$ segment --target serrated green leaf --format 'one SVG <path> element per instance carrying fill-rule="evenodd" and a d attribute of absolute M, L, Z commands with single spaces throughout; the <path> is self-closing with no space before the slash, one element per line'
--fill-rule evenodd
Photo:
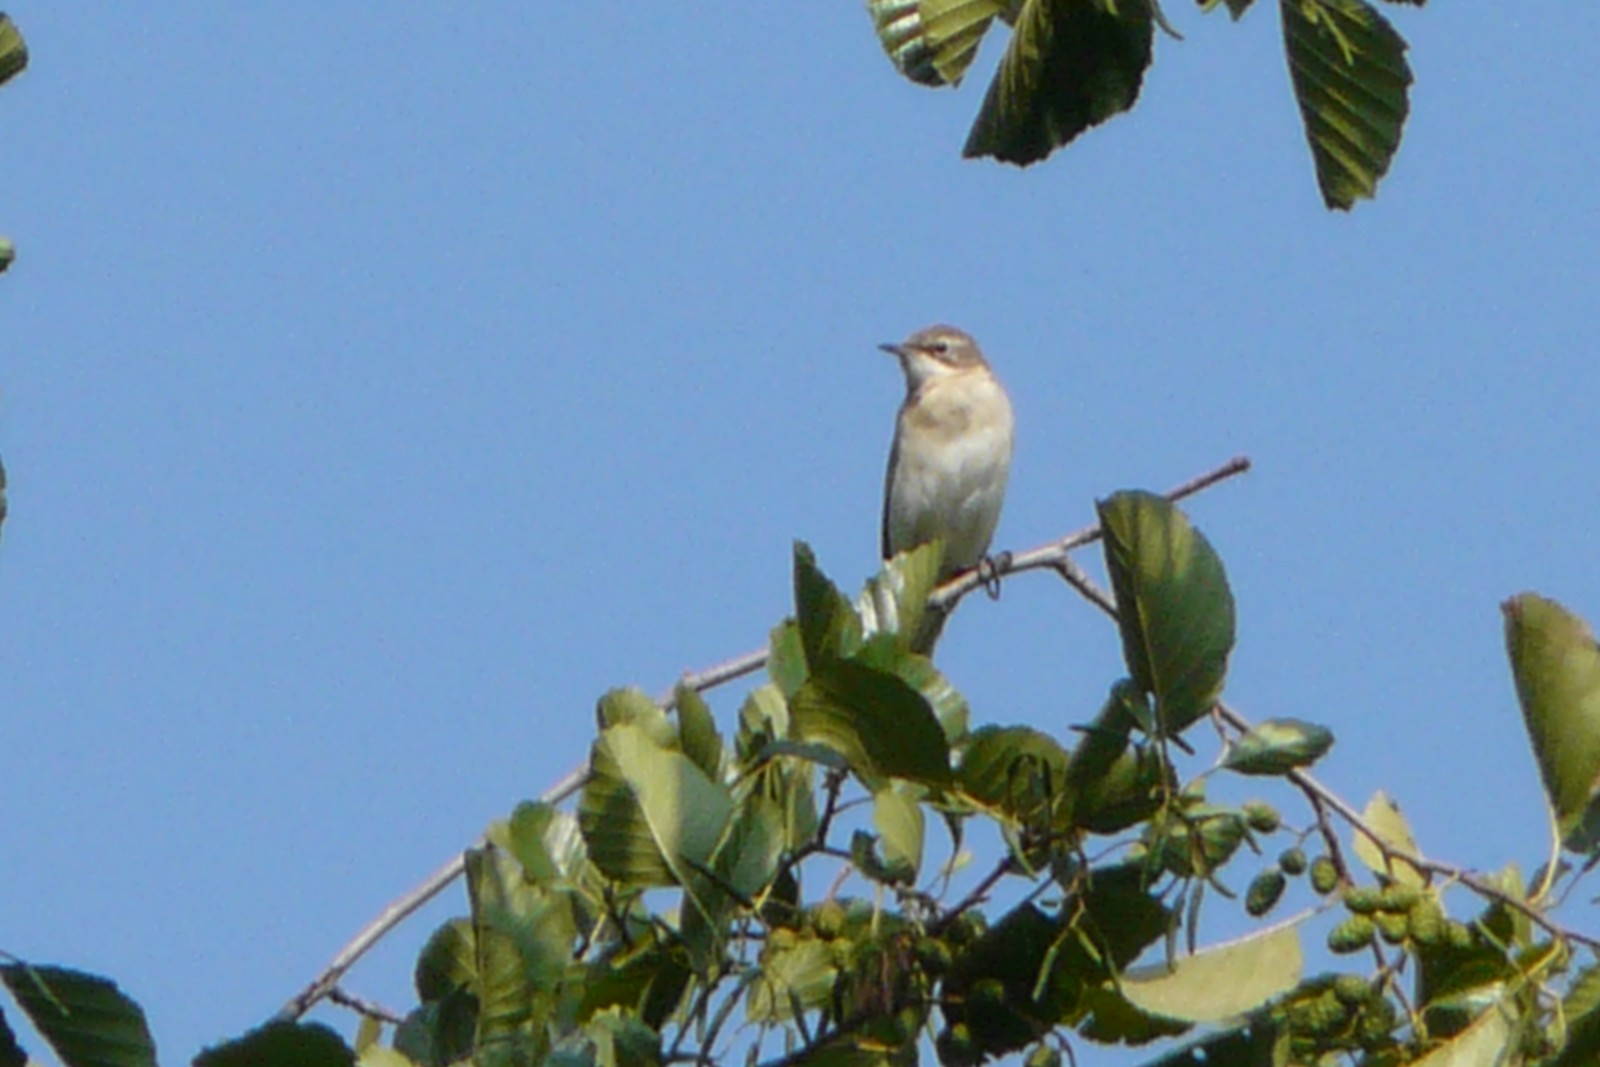
<path fill-rule="evenodd" d="M 1413 76 L 1405 59 L 1406 42 L 1374 8 L 1362 0 L 1280 0 L 1285 47 L 1293 87 L 1314 161 L 1319 187 L 1327 207 L 1348 210 L 1358 198 L 1373 196 L 1398 148 L 1409 108 L 1408 91 Z"/>
<path fill-rule="evenodd" d="M 708 863 L 732 811 L 733 801 L 725 788 L 711 780 L 682 753 L 663 747 L 643 728 L 630 724 L 607 729 L 593 746 L 590 777 L 579 804 L 579 820 L 592 862 L 611 879 L 633 886 L 674 884 L 685 879 L 685 861 L 703 865 Z"/>
<path fill-rule="evenodd" d="M 1113 6 L 1090 0 L 1026 0 L 1009 45 L 962 151 L 967 158 L 987 156 L 1023 166 L 1039 161 L 1086 130 L 1133 106 L 1152 56 L 1153 24 L 1149 0 L 1124 0 Z"/>
<path fill-rule="evenodd" d="M 747 898 L 753 898 L 768 886 L 776 874 L 788 842 L 784 810 L 779 800 L 758 793 L 748 797 L 737 809 L 727 835 L 716 853 L 716 868 L 723 881 Z"/>
<path fill-rule="evenodd" d="M 0 85 L 9 80 L 24 69 L 28 62 L 28 51 L 21 34 L 10 17 L 0 12 Z"/>
<path fill-rule="evenodd" d="M 980 41 L 994 19 L 1006 6 L 1006 0 L 868 0 L 867 6 L 882 46 L 898 70 L 910 80 L 926 86 L 957 85 L 974 58 Z"/>
<path fill-rule="evenodd" d="M 941 787 L 950 780 L 949 743 L 924 697 L 896 675 L 848 661 L 839 661 L 812 675 L 791 702 L 792 727 L 797 740 L 823 743 L 843 755 L 854 772 L 875 792 L 889 776 Z"/>
<path fill-rule="evenodd" d="M 1396 802 L 1391 799 L 1385 791 L 1379 790 L 1370 799 L 1362 814 L 1363 822 L 1383 840 L 1396 848 L 1413 855 L 1418 855 L 1418 848 L 1409 826 Z M 1390 864 L 1381 849 L 1361 830 L 1352 830 L 1352 851 L 1371 870 L 1401 884 L 1420 888 L 1427 884 L 1426 876 L 1409 863 L 1399 859 Z"/>
<path fill-rule="evenodd" d="M 492 1042 L 506 1040 L 531 1027 L 534 1015 L 532 986 L 507 918 L 512 909 L 509 887 L 501 869 L 498 854 L 491 848 L 469 849 L 465 855 L 465 879 L 473 914 L 472 918 L 475 980 L 473 991 L 479 1003 L 475 1041 L 479 1046 Z"/>
<path fill-rule="evenodd" d="M 1547 797 L 1566 847 L 1585 852 L 1600 844 L 1600 805 L 1596 804 L 1596 787 L 1600 780 L 1600 649 L 1588 624 L 1556 602 L 1529 592 L 1507 600 L 1503 605 L 1507 647 L 1518 696 Z"/>
<path fill-rule="evenodd" d="M 1296 986 L 1303 972 L 1303 958 L 1297 920 L 1175 960 L 1171 965 L 1160 964 L 1123 975 L 1122 992 L 1136 1006 L 1152 1014 L 1189 1022 L 1221 1022 L 1256 1009 Z"/>
<path fill-rule="evenodd" d="M 262 1067 L 266 1065 L 293 1064 L 297 1067 L 353 1067 L 355 1054 L 332 1029 L 321 1023 L 271 1023 L 251 1031 L 240 1038 L 203 1051 L 193 1061 L 194 1067 Z M 109 1066 L 113 1061 L 92 1061 Z M 68 1067 L 76 1067 L 73 1062 L 63 1060 Z"/>
<path fill-rule="evenodd" d="M 801 643 L 809 669 L 814 671 L 829 662 L 852 655 L 859 648 L 862 638 L 861 621 L 849 601 L 818 567 L 812 549 L 802 541 L 794 544 L 794 589 L 797 621 Z"/>
<path fill-rule="evenodd" d="M 675 702 L 679 720 L 679 742 L 683 752 L 712 782 L 720 779 L 724 745 L 710 708 L 699 693 L 680 684 L 676 691 Z"/>
<path fill-rule="evenodd" d="M 1231 746 L 1221 765 L 1239 774 L 1281 776 L 1294 769 L 1311 765 L 1331 748 L 1334 738 L 1330 730 L 1320 725 L 1291 718 L 1268 719 L 1254 726 Z"/>
<path fill-rule="evenodd" d="M 13 963 L 0 966 L 0 979 L 41 1037 L 48 1043 L 66 1067 L 156 1067 L 156 1052 L 142 1009 L 113 982 L 99 976 L 67 968 Z"/>
<path fill-rule="evenodd" d="M 919 802 L 890 785 L 874 794 L 873 821 L 879 836 L 881 851 L 888 869 L 896 874 L 895 881 L 906 884 L 915 883 L 921 867 L 925 830 L 923 811 Z"/>
<path fill-rule="evenodd" d="M 1107 566 L 1118 604 L 1118 621 L 1128 670 L 1135 684 L 1154 698 L 1159 727 L 1170 736 L 1178 734 L 1211 710 L 1221 694 L 1234 637 L 1234 602 L 1220 558 L 1179 509 L 1160 496 L 1140 491 L 1123 491 L 1098 504 Z"/>

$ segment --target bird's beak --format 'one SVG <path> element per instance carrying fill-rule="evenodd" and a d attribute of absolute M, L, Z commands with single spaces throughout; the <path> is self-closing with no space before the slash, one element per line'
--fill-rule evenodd
<path fill-rule="evenodd" d="M 878 345 L 879 349 L 898 358 L 905 357 L 905 346 L 901 344 L 882 343 Z"/>

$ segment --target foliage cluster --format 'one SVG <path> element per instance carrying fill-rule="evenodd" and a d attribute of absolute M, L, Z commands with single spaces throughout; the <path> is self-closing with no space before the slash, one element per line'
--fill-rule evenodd
<path fill-rule="evenodd" d="M 602 698 L 588 779 L 573 809 L 525 802 L 466 857 L 468 914 L 437 929 L 417 960 L 417 1007 L 389 1032 L 369 1017 L 352 1048 L 324 1026 L 278 1022 L 200 1056 L 206 1067 L 251 1063 L 658 1065 L 680 1063 L 907 1065 L 930 1049 L 949 1067 L 1020 1053 L 1031 1066 L 1088 1061 L 1087 1045 L 1167 1043 L 1152 1065 L 1575 1065 L 1600 1057 L 1600 971 L 1589 958 L 1600 942 L 1558 925 L 1551 912 L 1583 871 L 1552 862 L 1525 885 L 1513 866 L 1489 878 L 1422 857 L 1396 807 L 1380 794 L 1359 816 L 1306 772 L 1333 742 L 1326 728 L 1288 719 L 1250 726 L 1220 699 L 1233 640 L 1234 606 L 1220 558 L 1175 505 L 1153 494 L 1122 491 L 1099 504 L 1105 562 L 1116 597 L 1125 673 L 1071 743 L 1029 726 L 970 725 L 967 702 L 910 642 L 933 590 L 937 545 L 896 557 L 852 603 L 820 570 L 805 545 L 794 552 L 795 615 L 773 631 L 767 682 L 749 692 L 726 739 L 701 695 L 681 686 L 668 709 L 633 689 Z M 1600 769 L 1600 651 L 1583 623 L 1549 600 L 1526 594 L 1505 605 L 1508 651 L 1552 808 L 1567 847 L 1588 852 L 1596 824 L 1593 784 Z M 154 1064 L 139 1009 L 101 978 L 14 963 L 0 971 L 18 1004 L 68 1064 Z M 1292 826 L 1272 803 L 1221 799 L 1242 783 L 1278 784 L 1306 804 L 1307 821 Z M 1202 922 L 1220 909 L 1246 936 L 1202 947 Z M 0 1067 L 22 1067 L 10 1030 L 0 1030 Z M 1291 890 L 1311 905 L 1286 919 L 1268 920 Z M 1308 972 L 1304 942 L 1316 935 L 1328 966 Z M 1209 762 L 1191 750 L 1212 725 L 1219 749 Z M 1077 574 L 1071 579 L 1105 607 L 1110 601 Z M 929 837 L 948 842 L 932 863 Z"/>

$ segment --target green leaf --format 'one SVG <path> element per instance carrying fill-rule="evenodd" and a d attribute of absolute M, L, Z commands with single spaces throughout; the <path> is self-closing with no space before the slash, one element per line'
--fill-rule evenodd
<path fill-rule="evenodd" d="M 731 814 L 734 803 L 725 788 L 711 780 L 683 754 L 663 746 L 643 728 L 630 724 L 608 728 L 593 745 L 590 777 L 580 800 L 579 821 L 593 863 L 610 878 L 630 886 L 665 885 L 686 880 L 685 860 L 702 865 L 708 864 Z"/>
<path fill-rule="evenodd" d="M 155 1067 L 155 1050 L 142 1009 L 109 979 L 67 968 L 14 963 L 0 966 L 0 978 L 37 1031 L 67 1067 Z"/>
<path fill-rule="evenodd" d="M 283 1064 L 293 1064 L 297 1067 L 350 1067 L 356 1063 L 354 1053 L 330 1027 L 317 1023 L 284 1023 L 268 1023 L 237 1039 L 204 1051 L 193 1059 L 194 1067 L 276 1067 Z M 96 1064 L 111 1064 L 111 1060 L 95 1060 Z M 68 1067 L 76 1067 L 73 1063 L 64 1059 Z"/>
<path fill-rule="evenodd" d="M 1582 1067 L 1600 1062 L 1600 966 L 1590 966 L 1581 971 L 1572 983 L 1562 1002 L 1562 1011 L 1567 1027 L 1566 1039 L 1559 1052 L 1545 1067 Z"/>
<path fill-rule="evenodd" d="M 861 621 L 848 601 L 839 590 L 818 568 L 813 552 L 803 541 L 794 544 L 794 584 L 797 619 L 801 643 L 809 667 L 813 672 L 830 661 L 851 655 L 859 648 L 862 638 Z"/>
<path fill-rule="evenodd" d="M 474 988 L 479 1004 L 475 1040 L 478 1045 L 508 1039 L 533 1027 L 532 988 L 518 947 L 506 918 L 512 907 L 496 853 L 492 848 L 469 849 L 465 855 L 465 879 L 473 910 Z"/>
<path fill-rule="evenodd" d="M 583 986 L 578 1018 L 582 1022 L 607 1008 L 617 1007 L 636 1012 L 647 1025 L 659 1028 L 679 1006 L 692 974 L 679 958 L 680 954 L 652 942 L 630 952 L 598 958 L 589 967 L 588 980 Z"/>
<path fill-rule="evenodd" d="M 995 16 L 1004 10 L 1007 0 L 868 0 L 867 6 L 882 46 L 898 70 L 910 80 L 926 86 L 957 85 L 974 58 L 980 41 Z"/>
<path fill-rule="evenodd" d="M 435 930 L 419 954 L 414 973 L 414 982 L 419 1001 L 425 1002 L 439 1000 L 458 989 L 473 989 L 476 985 L 476 952 L 472 924 L 469 919 L 457 917 L 447 921 Z"/>
<path fill-rule="evenodd" d="M 1254 0 L 1200 0 L 1201 9 L 1208 13 L 1217 7 L 1225 4 L 1232 20 L 1236 22 L 1241 18 L 1251 5 Z"/>
<path fill-rule="evenodd" d="M 1409 108 L 1408 91 L 1413 76 L 1405 59 L 1406 42 L 1374 8 L 1362 0 L 1280 0 L 1281 18 L 1291 79 L 1315 165 L 1318 184 L 1327 207 L 1349 210 L 1359 198 L 1372 196 L 1397 151 Z"/>
<path fill-rule="evenodd" d="M 1419 855 L 1418 847 L 1408 825 L 1397 804 L 1383 790 L 1379 790 L 1370 799 L 1362 814 L 1363 821 L 1379 838 L 1398 849 L 1414 855 Z M 1352 830 L 1352 850 L 1371 871 L 1402 884 L 1420 888 L 1428 882 L 1425 874 L 1403 860 L 1388 861 L 1383 852 L 1367 835 L 1359 830 Z"/>
<path fill-rule="evenodd" d="M 1014 909 L 956 959 L 945 981 L 943 1003 L 945 1017 L 952 1027 L 966 1027 L 980 1052 L 992 1056 L 1020 1050 L 1051 1030 L 1082 976 L 1068 973 L 1052 983 L 1055 955 L 1052 950 L 1062 932 L 1059 924 L 1030 903 Z"/>
<path fill-rule="evenodd" d="M 1150 0 L 1026 0 L 1010 42 L 962 152 L 968 158 L 987 156 L 1023 166 L 1039 161 L 1086 130 L 1133 106 L 1152 56 L 1153 28 Z"/>
<path fill-rule="evenodd" d="M 894 881 L 905 884 L 915 884 L 921 866 L 925 832 L 923 811 L 917 801 L 890 785 L 874 794 L 873 822 L 878 833 L 882 852 L 887 868 L 896 875 Z"/>
<path fill-rule="evenodd" d="M 792 728 L 798 740 L 819 742 L 839 752 L 870 790 L 875 791 L 891 776 L 943 787 L 950 779 L 949 745 L 925 698 L 898 676 L 848 661 L 839 661 L 812 675 L 791 701 Z"/>
<path fill-rule="evenodd" d="M 1032 728 L 987 726 L 973 733 L 962 758 L 957 779 L 965 793 L 974 800 L 992 809 L 997 809 L 1020 821 L 1030 821 L 1048 814 L 1050 805 L 1062 794 L 1068 761 L 1068 755 L 1052 737 Z"/>
<path fill-rule="evenodd" d="M 1123 975 L 1122 992 L 1136 1006 L 1153 1014 L 1189 1022 L 1215 1023 L 1250 1012 L 1297 985 L 1304 970 L 1297 920 L 1177 960 Z"/>
<path fill-rule="evenodd" d="M 1077 1026 L 1079 1033 L 1090 1040 L 1105 1044 L 1141 1045 L 1157 1039 L 1186 1032 L 1193 1024 L 1172 1020 L 1145 1012 L 1123 996 L 1114 985 L 1084 988 L 1078 1008 L 1087 1013 L 1087 1018 Z"/>
<path fill-rule="evenodd" d="M 1521 707 L 1546 793 L 1565 845 L 1576 851 L 1588 851 L 1600 843 L 1600 811 L 1595 803 L 1597 782 L 1600 778 L 1600 649 L 1588 624 L 1555 601 L 1526 592 L 1503 603 L 1508 651 Z"/>
<path fill-rule="evenodd" d="M 1511 1001 L 1501 1000 L 1484 1010 L 1471 1025 L 1427 1054 L 1411 1062 L 1410 1067 L 1476 1067 L 1514 1063 L 1515 1006 Z"/>
<path fill-rule="evenodd" d="M 888 560 L 879 573 L 868 580 L 858 601 L 858 610 L 867 634 L 882 633 L 895 635 L 897 648 L 903 652 L 912 647 L 913 638 L 918 636 L 928 612 L 927 599 L 938 583 L 942 554 L 937 542 L 921 544 Z"/>
<path fill-rule="evenodd" d="M 597 704 L 596 718 L 602 730 L 618 725 L 635 724 L 648 731 L 658 743 L 668 744 L 675 735 L 665 710 L 649 696 L 635 686 L 611 689 L 601 697 Z"/>
<path fill-rule="evenodd" d="M 684 754 L 712 781 L 720 780 L 724 745 L 709 707 L 699 693 L 682 685 L 678 685 L 675 700 L 679 721 L 680 746 Z"/>
<path fill-rule="evenodd" d="M 0 12 L 0 85 L 9 80 L 24 69 L 28 62 L 28 53 L 26 45 L 19 31 L 9 16 Z"/>
<path fill-rule="evenodd" d="M 561 870 L 551 852 L 547 838 L 551 826 L 558 816 L 558 810 L 548 803 L 524 801 L 518 804 L 511 817 L 508 832 L 508 845 L 527 879 L 537 883 L 549 883 L 561 878 Z"/>
<path fill-rule="evenodd" d="M 806 660 L 798 626 L 794 619 L 787 619 L 772 630 L 769 637 L 767 667 L 769 677 L 784 697 L 791 697 L 808 675 Z"/>
<path fill-rule="evenodd" d="M 723 881 L 748 898 L 753 898 L 768 886 L 776 874 L 788 841 L 785 823 L 785 812 L 779 800 L 757 793 L 746 798 L 736 811 L 727 836 L 719 848 L 716 857 L 716 869 Z"/>
<path fill-rule="evenodd" d="M 838 972 L 834 952 L 827 943 L 810 936 L 799 938 L 787 933 L 781 937 L 768 939 L 762 952 L 759 976 L 751 986 L 747 1001 L 747 1021 L 755 1023 L 783 1023 L 793 1019 L 795 1004 L 806 1010 L 822 1008 L 829 1003 Z"/>
<path fill-rule="evenodd" d="M 433 1067 L 454 1063 L 469 1057 L 473 1049 L 477 1017 L 477 997 L 468 990 L 458 989 L 440 999 L 423 1003 L 409 1014 L 394 1031 L 393 1046 L 415 1063 Z"/>
<path fill-rule="evenodd" d="M 0 273 L 3 273 L 11 265 L 15 258 L 15 249 L 13 243 L 9 240 L 5 238 L 0 238 Z"/>
<path fill-rule="evenodd" d="M 1294 769 L 1311 765 L 1332 747 L 1334 736 L 1326 727 L 1292 718 L 1268 719 L 1254 726 L 1231 746 L 1221 765 L 1240 774 L 1251 775 L 1281 776 Z"/>
<path fill-rule="evenodd" d="M 1142 491 L 1123 491 L 1098 504 L 1107 566 L 1116 595 L 1125 659 L 1134 684 L 1154 697 L 1158 723 L 1168 736 L 1178 734 L 1211 710 L 1221 694 L 1234 637 L 1234 603 L 1221 560 L 1201 533 L 1192 527 L 1181 511 L 1161 497 Z"/>

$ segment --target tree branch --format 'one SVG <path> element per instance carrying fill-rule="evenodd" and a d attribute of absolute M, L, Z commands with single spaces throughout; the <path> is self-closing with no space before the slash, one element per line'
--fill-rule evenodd
<path fill-rule="evenodd" d="M 294 1021 L 331 994 L 347 971 L 389 932 L 443 890 L 464 872 L 463 852 L 452 857 L 413 889 L 387 906 L 337 953 L 321 973 L 277 1012 L 273 1021 Z M 1068 552 L 1098 540 L 1102 533 L 1096 524 L 1019 553 L 1002 553 L 991 568 L 974 568 L 947 581 L 929 596 L 930 605 L 947 612 L 963 597 L 994 578 L 1035 569 L 1052 569 L 1062 574 L 1081 573 L 1068 558 Z M 768 659 L 768 649 L 762 648 L 682 676 L 678 685 L 701 693 L 763 669 Z M 1249 470 L 1249 458 L 1239 456 L 1171 489 L 1165 498 L 1175 502 Z M 559 804 L 583 787 L 589 770 L 586 762 L 544 792 L 541 801 Z M 675 704 L 675 689 L 657 701 L 668 709 Z M 481 838 L 468 847 L 482 847 Z"/>

